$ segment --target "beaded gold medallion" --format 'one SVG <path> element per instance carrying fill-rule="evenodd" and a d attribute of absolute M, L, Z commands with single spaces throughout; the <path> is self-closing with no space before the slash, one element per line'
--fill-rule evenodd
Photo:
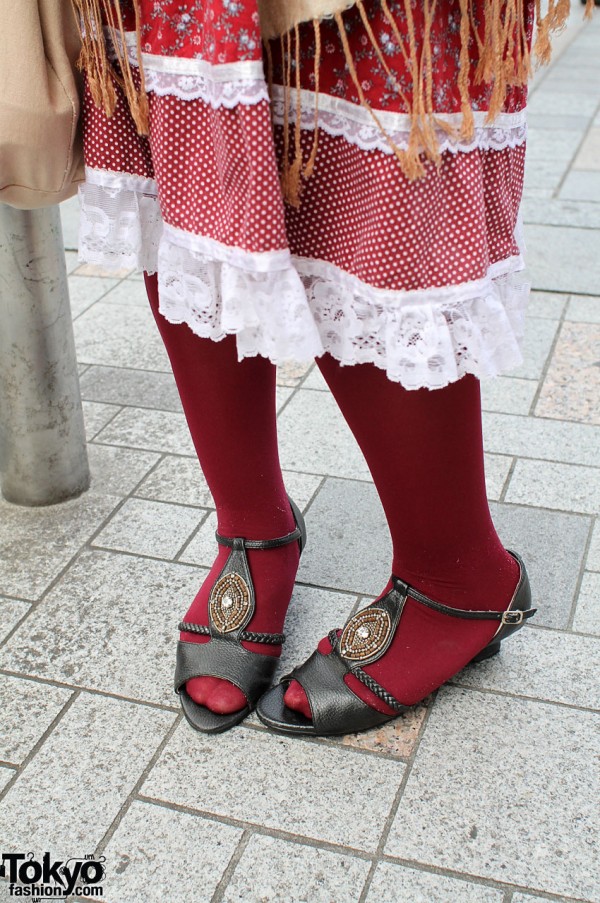
<path fill-rule="evenodd" d="M 209 614 L 214 625 L 220 633 L 227 633 L 239 629 L 244 623 L 251 607 L 251 592 L 246 582 L 238 573 L 230 573 L 221 577 L 215 584 L 211 592 L 209 600 Z"/>
<path fill-rule="evenodd" d="M 355 661 L 363 661 L 371 658 L 384 649 L 388 640 L 392 627 L 391 619 L 387 611 L 376 607 L 371 607 L 359 612 L 351 618 L 344 628 L 340 638 L 340 654 L 345 658 Z"/>

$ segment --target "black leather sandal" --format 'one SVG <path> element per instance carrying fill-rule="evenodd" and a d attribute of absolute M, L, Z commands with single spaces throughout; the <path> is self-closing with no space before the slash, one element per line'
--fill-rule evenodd
<path fill-rule="evenodd" d="M 257 715 L 266 726 L 278 732 L 316 736 L 342 735 L 366 730 L 392 720 L 410 707 L 401 703 L 363 670 L 364 666 L 377 661 L 389 648 L 408 598 L 446 615 L 471 620 L 493 620 L 499 622 L 497 631 L 489 644 L 473 658 L 472 662 L 481 662 L 499 652 L 502 641 L 521 627 L 525 621 L 534 615 L 536 610 L 531 608 L 531 591 L 524 563 L 518 555 L 511 552 L 520 567 L 520 579 L 508 609 L 504 611 L 466 611 L 437 603 L 394 576 L 392 588 L 382 599 L 362 610 L 349 619 L 339 637 L 337 629 L 330 632 L 329 639 L 333 648 L 331 654 L 325 655 L 315 651 L 305 663 L 283 678 L 280 683 L 262 697 L 257 707 Z M 358 698 L 346 685 L 344 678 L 349 672 L 395 711 L 395 716 L 380 713 Z M 300 713 L 286 707 L 283 697 L 291 680 L 297 680 L 305 690 L 313 717 L 312 722 Z"/>
<path fill-rule="evenodd" d="M 231 549 L 222 571 L 213 586 L 209 598 L 209 627 L 182 621 L 178 626 L 178 630 L 212 637 L 208 643 L 178 642 L 175 677 L 175 691 L 179 696 L 186 719 L 195 730 L 208 733 L 222 732 L 241 722 L 254 708 L 258 699 L 270 685 L 278 657 L 249 652 L 241 645 L 241 641 L 280 645 L 286 640 L 283 634 L 254 633 L 245 630 L 255 612 L 255 593 L 246 553 L 248 549 L 273 549 L 298 541 L 301 554 L 306 542 L 306 530 L 303 516 L 293 500 L 289 499 L 296 525 L 295 530 L 285 536 L 263 541 L 224 537 L 216 533 L 218 543 Z M 200 676 L 209 676 L 227 680 L 239 688 L 246 696 L 247 704 L 244 709 L 228 714 L 218 714 L 196 703 L 185 690 L 187 680 Z"/>

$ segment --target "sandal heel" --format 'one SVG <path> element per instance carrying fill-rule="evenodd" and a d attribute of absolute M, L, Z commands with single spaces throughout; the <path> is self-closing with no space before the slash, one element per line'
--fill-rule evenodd
<path fill-rule="evenodd" d="M 480 663 L 492 657 L 500 652 L 501 644 L 501 639 L 496 641 L 492 642 L 487 646 L 471 660 L 471 663 Z"/>

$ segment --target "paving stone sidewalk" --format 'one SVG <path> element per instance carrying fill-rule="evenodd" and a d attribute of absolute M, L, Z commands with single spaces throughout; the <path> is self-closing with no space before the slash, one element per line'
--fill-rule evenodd
<path fill-rule="evenodd" d="M 600 307 L 600 16 L 584 25 L 577 7 L 550 69 L 537 75 L 531 97 L 531 129 L 524 213 L 533 292 L 522 368 L 483 387 L 489 498 L 502 539 L 522 553 L 529 565 L 539 616 L 496 659 L 467 669 L 426 704 L 380 730 L 336 740 L 298 740 L 269 735 L 254 718 L 227 734 L 209 738 L 193 733 L 182 720 L 171 686 L 176 623 L 213 560 L 214 507 L 195 461 L 168 363 L 148 310 L 141 277 L 127 272 L 111 276 L 76 262 L 76 205 L 63 207 L 69 278 L 93 477 L 91 492 L 60 507 L 28 510 L 0 502 L 0 844 L 1 851 L 50 851 L 54 858 L 105 855 L 107 903 L 214 901 L 342 903 L 539 903 L 543 900 L 600 901 L 598 734 L 600 622 Z M 290 610 L 284 668 L 304 657 L 325 632 L 378 592 L 388 578 L 388 545 L 382 512 L 363 459 L 314 366 L 281 369 L 278 392 L 281 451 L 288 489 L 305 511 L 310 538 Z M 10 900 L 7 883 L 0 880 L 0 901 Z"/>

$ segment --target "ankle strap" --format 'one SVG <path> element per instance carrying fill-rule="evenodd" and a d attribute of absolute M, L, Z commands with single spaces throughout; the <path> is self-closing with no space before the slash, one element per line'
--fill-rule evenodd
<path fill-rule="evenodd" d="M 466 610 L 445 605 L 434 601 L 393 575 L 392 579 L 394 587 L 401 595 L 411 598 L 429 608 L 444 614 L 458 618 L 474 620 L 490 620 L 499 621 L 507 625 L 519 625 L 536 613 L 537 609 L 532 608 L 525 610 L 509 608 L 503 611 L 485 610 Z"/>
<path fill-rule="evenodd" d="M 286 639 L 285 634 L 257 633 L 259 632 L 240 631 L 239 636 L 240 640 L 263 644 L 278 645 L 283 645 Z M 212 635 L 210 628 L 204 625 L 200 625 L 182 620 L 177 627 L 180 632 L 184 632 L 211 637 Z"/>
<path fill-rule="evenodd" d="M 217 532 L 215 534 L 216 540 L 220 545 L 231 548 L 258 549 L 264 550 L 278 548 L 299 540 L 303 537 L 300 527 L 296 527 L 293 531 L 284 536 L 267 540 L 250 540 L 243 538 L 231 538 L 223 536 Z"/>

